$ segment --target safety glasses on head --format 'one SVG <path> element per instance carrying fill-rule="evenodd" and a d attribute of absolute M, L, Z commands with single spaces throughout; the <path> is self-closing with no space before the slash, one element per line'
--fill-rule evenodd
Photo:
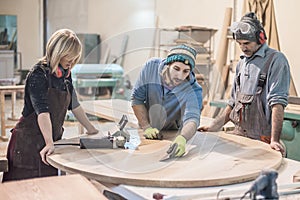
<path fill-rule="evenodd" d="M 233 33 L 241 32 L 243 34 L 248 34 L 253 32 L 254 31 L 256 30 L 252 30 L 251 25 L 249 23 L 241 22 L 235 22 L 231 25 L 230 30 Z"/>

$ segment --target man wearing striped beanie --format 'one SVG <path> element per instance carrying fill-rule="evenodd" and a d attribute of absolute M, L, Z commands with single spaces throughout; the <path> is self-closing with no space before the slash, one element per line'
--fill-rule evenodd
<path fill-rule="evenodd" d="M 202 106 L 202 88 L 197 82 L 193 71 L 195 67 L 195 63 L 197 52 L 193 47 L 183 44 L 172 48 L 165 59 L 157 58 L 152 58 L 145 63 L 141 71 L 132 91 L 131 100 L 132 107 L 137 118 L 140 126 L 143 130 L 146 139 L 163 139 L 162 130 L 178 130 L 169 152 L 169 157 L 179 157 L 184 155 L 186 142 L 194 135 L 200 122 L 200 114 Z"/>

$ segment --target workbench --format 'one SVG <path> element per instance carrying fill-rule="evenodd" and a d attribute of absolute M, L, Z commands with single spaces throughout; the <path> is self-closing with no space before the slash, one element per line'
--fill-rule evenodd
<path fill-rule="evenodd" d="M 284 118 L 282 131 L 281 136 L 281 140 L 285 146 L 286 147 L 286 151 L 287 157 L 288 158 L 295 160 L 300 161 L 300 153 L 299 149 L 300 139 L 300 98 L 298 97 L 290 96 L 288 100 L 288 104 L 284 111 Z M 227 106 L 227 101 L 225 100 L 216 100 L 210 102 L 210 106 L 213 106 L 218 108 L 223 109 Z"/>
<path fill-rule="evenodd" d="M 291 184 L 295 173 L 300 170 L 300 163 L 289 159 L 283 159 L 280 153 L 270 149 L 269 145 L 262 142 L 243 137 L 227 134 L 223 131 L 210 133 L 205 133 L 197 132 L 195 136 L 187 143 L 187 148 L 188 154 L 184 157 L 171 160 L 164 162 L 159 161 L 166 151 L 177 133 L 171 132 L 165 132 L 163 141 L 151 140 L 145 140 L 141 135 L 141 131 L 136 128 L 128 128 L 128 132 L 140 135 L 141 143 L 137 150 L 119 149 L 80 149 L 79 146 L 70 145 L 66 145 L 66 141 L 72 144 L 78 144 L 78 138 L 69 139 L 57 142 L 62 144 L 56 148 L 54 154 L 47 157 L 49 163 L 63 171 L 70 173 L 78 173 L 88 178 L 94 179 L 102 183 L 113 184 L 112 190 L 131 199 L 151 199 L 153 193 L 157 192 L 169 195 L 185 195 L 196 194 L 199 199 L 215 195 L 220 189 L 231 190 L 236 195 L 246 191 L 250 187 L 251 181 L 257 177 L 262 169 L 267 169 L 272 168 L 278 170 L 279 174 L 278 183 L 283 189 L 285 184 Z M 110 119 L 113 123 L 101 126 L 101 134 L 105 135 L 116 123 L 123 114 L 127 114 L 130 119 L 132 127 L 137 127 L 137 121 L 134 115 L 129 102 L 122 100 L 99 101 L 86 102 L 82 104 L 85 110 L 98 116 Z M 201 118 L 201 126 L 210 121 L 205 118 Z M 224 195 L 228 195 L 225 191 Z"/>
<path fill-rule="evenodd" d="M 189 141 L 186 148 L 188 154 L 181 158 L 160 162 L 160 160 L 167 151 L 172 141 L 176 137 L 176 132 L 163 132 L 165 140 L 145 140 L 140 131 L 140 137 L 141 143 L 137 150 L 123 149 L 80 149 L 79 146 L 69 145 L 63 145 L 59 146 L 63 141 L 58 142 L 54 154 L 48 157 L 48 162 L 55 167 L 70 173 L 79 173 L 89 178 L 95 179 L 101 182 L 117 184 L 127 184 L 139 186 L 164 187 L 197 187 L 223 185 L 242 182 L 255 179 L 263 168 L 271 168 L 278 169 L 281 164 L 281 154 L 273 150 L 265 143 L 238 136 L 227 134 L 223 132 L 209 133 L 204 134 L 199 132 Z M 103 126 L 101 130 L 106 132 L 112 128 Z M 187 166 L 193 166 L 187 172 L 185 170 Z M 67 139 L 66 142 L 72 141 L 74 145 L 76 137 L 74 140 Z M 136 129 L 128 130 L 132 134 Z"/>
<path fill-rule="evenodd" d="M 10 85 L 6 86 L 0 86 L 0 109 L 1 125 L 1 129 L 0 140 L 4 141 L 8 141 L 8 137 L 6 135 L 6 128 L 12 127 L 11 126 L 7 126 L 5 122 L 5 95 L 7 94 L 11 94 L 11 119 L 14 120 L 15 120 L 15 110 L 16 96 L 16 92 L 24 92 L 24 85 Z M 0 172 L 7 171 L 8 169 L 8 162 L 6 156 L 7 155 L 0 155 Z M 2 148 L 1 151 L 2 153 Z"/>
<path fill-rule="evenodd" d="M 166 195 L 162 200 L 214 200 L 218 199 L 223 200 L 231 198 L 234 199 L 238 199 L 249 189 L 253 182 L 254 181 L 247 181 L 243 183 L 233 184 L 211 187 L 178 188 L 158 187 L 145 187 L 135 186 L 127 184 L 123 184 L 112 187 L 112 190 L 117 193 L 121 194 L 128 199 L 141 200 L 146 200 L 153 199 L 153 194 L 158 193 Z M 284 158 L 280 167 L 277 171 L 279 175 L 277 179 L 278 191 L 280 195 L 280 200 L 289 200 L 300 199 L 300 192 L 299 190 L 300 186 L 300 182 L 293 182 L 293 178 L 294 174 L 299 173 L 300 166 L 300 162 L 285 158 Z M 191 166 L 187 166 L 188 171 Z M 215 167 L 212 164 L 211 167 Z"/>
<path fill-rule="evenodd" d="M 106 100 L 98 100 L 84 101 L 80 102 L 81 105 L 85 111 L 86 112 L 92 115 L 112 121 L 116 123 L 119 122 L 119 121 L 123 114 L 126 114 L 128 118 L 128 125 L 133 128 L 139 128 L 138 122 L 136 117 L 132 109 L 131 104 L 129 101 L 122 99 L 110 99 Z M 212 120 L 211 118 L 201 116 L 201 118 L 200 123 L 205 124 L 209 124 Z M 234 127 L 234 123 L 229 122 L 222 127 L 225 129 L 229 129 L 233 127 Z"/>
<path fill-rule="evenodd" d="M 8 138 L 6 135 L 6 128 L 8 128 L 5 123 L 5 94 L 11 94 L 12 96 L 11 101 L 12 105 L 12 109 L 11 118 L 14 119 L 15 119 L 14 106 L 15 108 L 16 98 L 16 92 L 24 92 L 25 85 L 10 85 L 8 86 L 0 86 L 0 105 L 1 123 L 1 134 L 0 139 L 7 142 Z"/>
<path fill-rule="evenodd" d="M 285 109 L 284 116 L 284 118 L 289 119 L 300 120 L 300 102 L 299 104 L 291 103 L 289 101 L 289 103 Z M 227 105 L 227 100 L 215 100 L 210 102 L 210 106 L 213 106 L 219 108 L 225 108 Z"/>
<path fill-rule="evenodd" d="M 101 194 L 93 184 L 83 176 L 76 174 L 78 175 L 72 175 L 56 177 L 49 177 L 28 179 L 19 181 L 15 181 L 5 182 L 0 184 L 0 198 L 7 200 L 107 200 L 107 198 Z"/>

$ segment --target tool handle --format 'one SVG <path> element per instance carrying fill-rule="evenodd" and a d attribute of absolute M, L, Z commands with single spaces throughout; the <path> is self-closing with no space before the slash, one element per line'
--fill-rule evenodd
<path fill-rule="evenodd" d="M 168 153 L 170 158 L 171 158 L 175 157 L 176 153 L 176 152 L 178 145 L 177 143 L 173 143 L 167 151 L 167 153 Z"/>
<path fill-rule="evenodd" d="M 127 115 L 123 115 L 119 123 L 119 127 L 120 131 L 122 131 L 124 127 L 125 127 L 128 122 L 128 120 Z"/>

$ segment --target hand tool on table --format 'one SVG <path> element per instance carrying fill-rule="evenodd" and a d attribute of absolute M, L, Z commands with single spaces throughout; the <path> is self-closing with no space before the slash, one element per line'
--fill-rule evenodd
<path fill-rule="evenodd" d="M 261 171 L 259 176 L 254 180 L 247 190 L 248 186 L 238 187 L 222 188 L 214 190 L 210 192 L 200 193 L 202 192 L 191 194 L 174 194 L 176 195 L 169 194 L 165 194 L 158 192 L 153 193 L 153 199 L 158 200 L 179 200 L 202 199 L 235 200 L 249 199 L 254 200 L 270 200 L 270 199 L 274 200 L 283 198 L 284 199 L 295 199 L 295 194 L 300 194 L 300 182 L 295 182 L 277 186 L 276 180 L 278 176 L 278 172 L 273 169 L 266 169 Z M 245 194 L 242 196 L 241 198 L 241 194 Z M 249 197 L 245 197 L 248 195 L 249 193 Z"/>
<path fill-rule="evenodd" d="M 166 161 L 170 159 L 175 158 L 176 152 L 178 145 L 177 143 L 173 143 L 169 148 L 167 151 L 166 155 L 163 156 L 160 160 L 160 162 Z"/>
<path fill-rule="evenodd" d="M 263 197 L 263 199 L 275 199 L 273 200 L 279 199 L 279 196 L 277 191 L 277 187 L 276 180 L 278 176 L 278 172 L 274 170 L 270 169 L 272 170 L 262 170 L 261 173 L 255 180 L 248 191 L 245 192 L 241 199 L 244 199 L 247 194 L 250 194 L 250 199 L 253 200 L 257 199 L 258 196 Z"/>
<path fill-rule="evenodd" d="M 181 157 L 185 155 L 183 154 L 186 154 L 185 145 L 186 147 L 186 140 L 184 136 L 180 135 L 177 135 L 175 139 L 170 147 L 167 152 L 167 156 L 166 154 L 160 161 L 165 161 L 169 159 L 177 157 Z"/>
<path fill-rule="evenodd" d="M 126 115 L 123 115 L 119 123 L 118 124 L 118 129 L 120 129 L 111 135 L 108 131 L 108 136 L 102 137 L 99 138 L 86 136 L 87 137 L 81 137 L 79 142 L 80 144 L 80 148 L 83 149 L 88 149 L 107 148 L 124 148 L 125 142 L 129 142 L 130 136 L 124 129 L 127 123 L 128 123 L 128 119 Z"/>

